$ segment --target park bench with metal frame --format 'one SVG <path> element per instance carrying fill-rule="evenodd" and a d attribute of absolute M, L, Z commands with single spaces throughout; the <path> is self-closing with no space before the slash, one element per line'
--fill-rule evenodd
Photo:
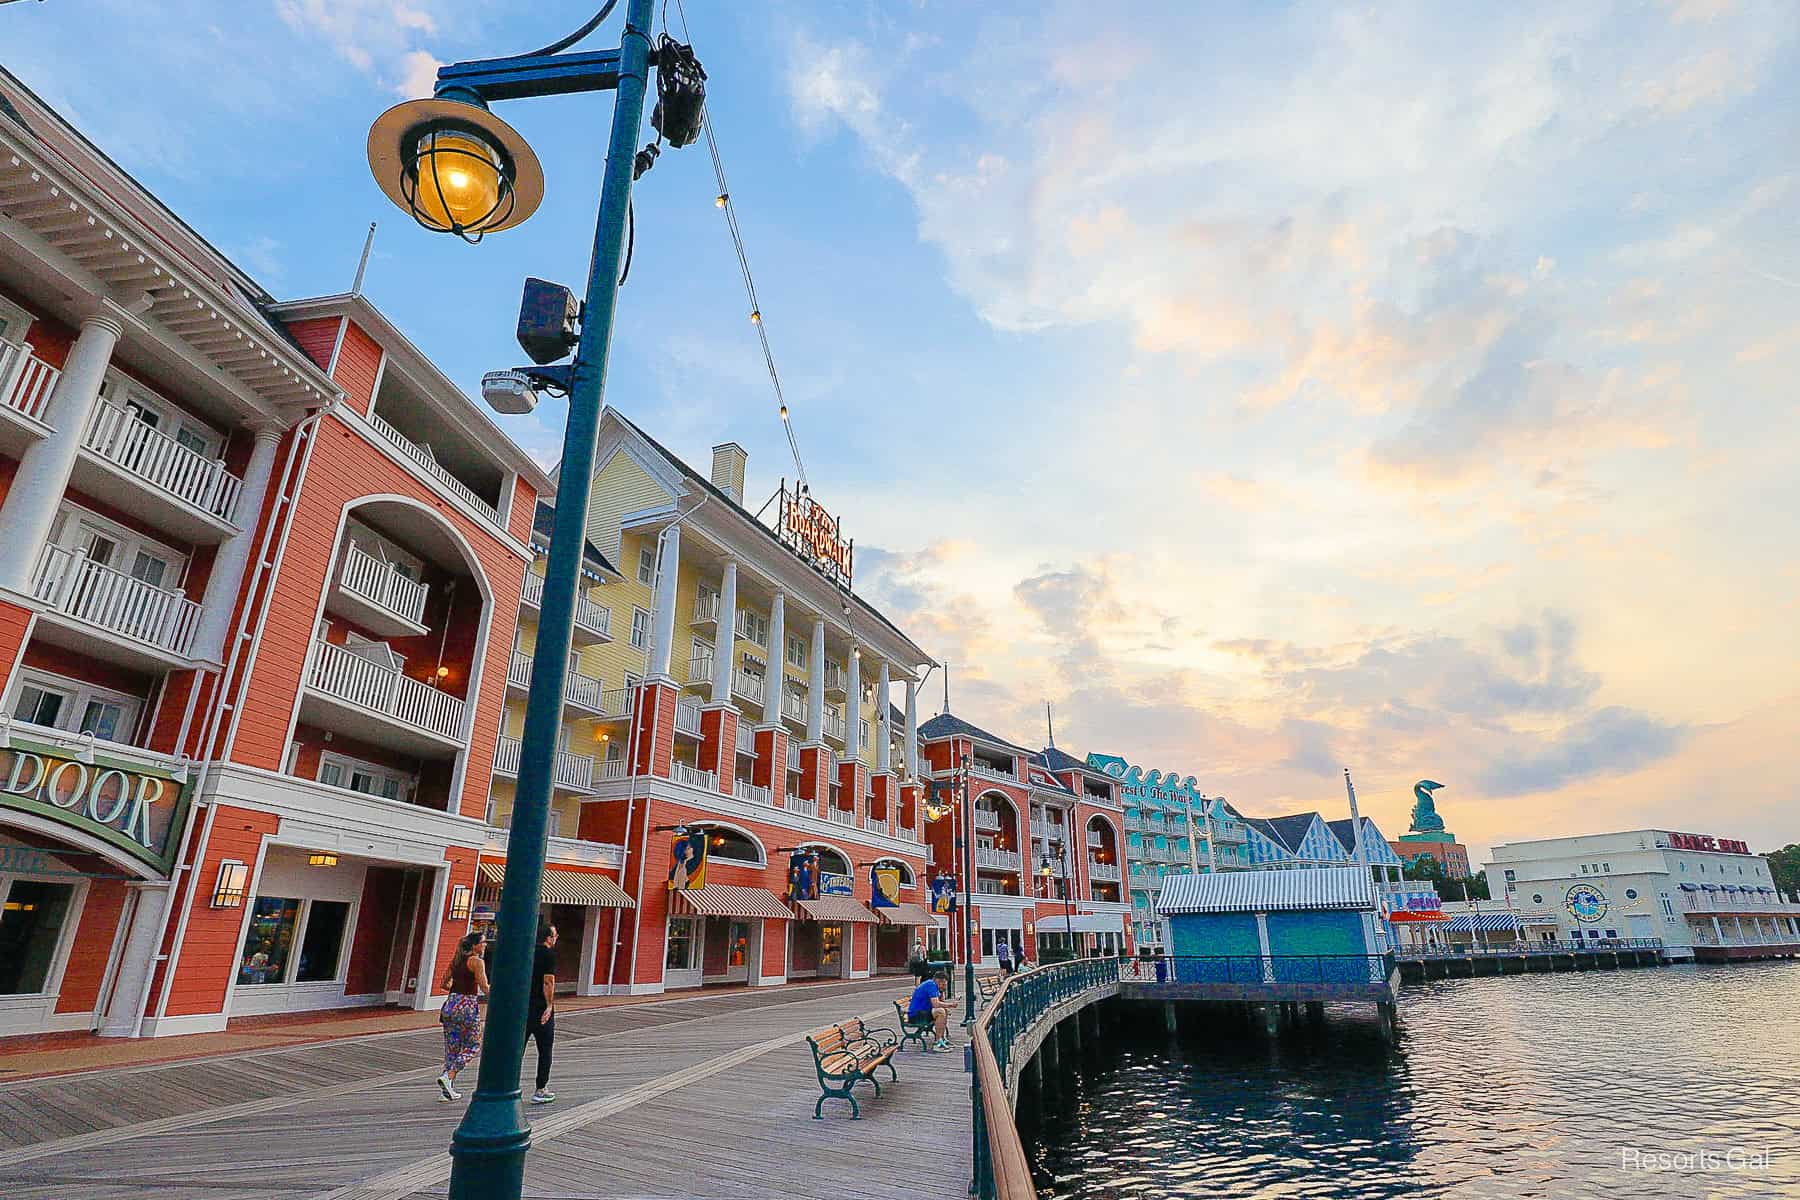
<path fill-rule="evenodd" d="M 930 1043 L 935 1033 L 934 1017 L 930 1013 L 916 1020 L 908 1017 L 905 1003 L 898 1001 L 893 1002 L 901 1032 L 900 1049 L 908 1043 L 916 1043 L 922 1051 L 930 1052 Z"/>
<path fill-rule="evenodd" d="M 874 1086 L 876 1097 L 882 1093 L 874 1073 L 881 1065 L 888 1068 L 892 1079 L 898 1078 L 891 1061 L 899 1046 L 891 1031 L 866 1027 L 859 1017 L 848 1021 L 830 1026 L 807 1036 L 806 1040 L 811 1049 L 822 1094 L 815 1104 L 814 1119 L 822 1119 L 822 1105 L 825 1098 L 840 1098 L 848 1100 L 852 1107 L 852 1119 L 860 1119 L 859 1105 L 852 1091 L 857 1083 L 867 1081 Z M 872 1033 L 888 1034 L 887 1038 L 875 1037 Z"/>

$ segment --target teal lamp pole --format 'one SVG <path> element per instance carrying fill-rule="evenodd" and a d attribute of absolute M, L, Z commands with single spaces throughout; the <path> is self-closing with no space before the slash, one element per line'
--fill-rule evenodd
<path fill-rule="evenodd" d="M 628 0 L 621 46 L 611 51 L 560 53 L 600 24 L 618 1 L 613 0 L 575 34 L 532 54 L 451 64 L 439 70 L 434 98 L 407 102 L 384 113 L 370 131 L 369 158 L 378 186 L 423 226 L 474 241 L 527 219 L 544 194 L 541 169 L 525 140 L 487 109 L 491 101 L 612 90 L 616 95 L 584 307 L 576 311 L 571 297 L 558 330 L 566 336 L 548 355 L 526 346 L 539 363 L 574 352 L 573 363 L 526 376 L 567 389 L 569 409 L 559 477 L 566 484 L 558 498 L 541 606 L 500 906 L 487 1029 L 476 1091 L 452 1140 L 451 1200 L 512 1200 L 520 1196 L 531 1131 L 522 1107 L 519 1080 L 525 1040 L 530 969 L 545 857 L 548 816 L 588 505 L 621 268 L 637 144 L 653 56 L 668 103 L 656 113 L 659 129 L 672 146 L 687 145 L 699 134 L 704 76 L 688 51 L 666 40 L 654 56 L 649 38 L 655 0 Z"/>

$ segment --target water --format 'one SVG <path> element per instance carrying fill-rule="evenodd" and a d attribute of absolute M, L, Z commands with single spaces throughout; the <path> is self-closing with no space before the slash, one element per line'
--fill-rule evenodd
<path fill-rule="evenodd" d="M 1378 1038 L 1371 1016 L 1334 1008 L 1322 1034 L 1290 1034 L 1278 1043 L 1243 1028 L 1211 1028 L 1170 1040 L 1155 1009 L 1127 1008 L 1078 1070 L 1065 1052 L 1061 1091 L 1021 1097 L 1020 1124 L 1044 1196 L 1098 1200 L 1197 1196 L 1378 1198 L 1419 1196 L 1684 1198 L 1800 1196 L 1800 961 L 1440 981 L 1402 989 L 1400 1040 L 1391 1048 Z"/>

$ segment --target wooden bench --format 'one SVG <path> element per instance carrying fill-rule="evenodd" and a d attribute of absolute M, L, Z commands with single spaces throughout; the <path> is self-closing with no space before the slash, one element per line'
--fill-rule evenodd
<path fill-rule="evenodd" d="M 877 1096 L 882 1092 L 874 1073 L 881 1066 L 887 1066 L 893 1079 L 898 1077 L 891 1061 L 898 1047 L 891 1036 L 885 1039 L 872 1034 L 891 1032 L 883 1030 L 872 1030 L 857 1018 L 823 1029 L 807 1036 L 807 1042 L 812 1050 L 822 1095 L 815 1104 L 815 1119 L 822 1119 L 822 1105 L 825 1098 L 844 1098 L 852 1104 L 852 1119 L 859 1119 L 859 1105 L 852 1091 L 857 1083 L 866 1081 L 873 1085 Z"/>
<path fill-rule="evenodd" d="M 907 1016 L 907 1005 L 899 1001 L 893 1001 L 902 1037 L 899 1044 L 901 1049 L 909 1042 L 917 1044 L 921 1050 L 929 1052 L 934 1035 L 934 1022 L 932 1016 L 927 1015 L 915 1021 Z"/>
<path fill-rule="evenodd" d="M 997 993 L 1003 978 L 997 975 L 991 975 L 978 980 L 979 996 L 979 1004 L 984 1006 L 992 1001 Z"/>

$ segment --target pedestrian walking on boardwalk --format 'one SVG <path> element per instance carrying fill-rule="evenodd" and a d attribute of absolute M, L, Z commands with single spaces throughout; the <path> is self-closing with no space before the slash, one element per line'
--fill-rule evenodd
<path fill-rule="evenodd" d="M 556 983 L 556 964 L 554 950 L 558 940 L 558 930 L 548 922 L 541 922 L 538 929 L 538 940 L 533 959 L 532 978 L 526 1032 L 528 1040 L 535 1040 L 537 1052 L 536 1089 L 530 1099 L 533 1104 L 548 1104 L 556 1099 L 555 1093 L 548 1089 L 554 1039 L 554 995 Z"/>
<path fill-rule="evenodd" d="M 1011 975 L 1012 971 L 1012 953 L 1010 941 L 1006 939 L 998 941 L 997 952 L 999 968 L 1003 976 Z"/>
<path fill-rule="evenodd" d="M 927 949 L 923 938 L 916 938 L 909 955 L 908 965 L 910 974 L 921 982 L 929 973 L 929 963 Z"/>
<path fill-rule="evenodd" d="M 480 1048 L 482 1025 L 480 997 L 490 989 L 485 963 L 485 935 L 477 930 L 459 940 L 455 956 L 442 985 L 448 993 L 440 1015 L 445 1041 L 445 1069 L 436 1081 L 443 1100 L 450 1101 L 462 1098 L 454 1086 L 456 1075 L 475 1058 Z"/>

